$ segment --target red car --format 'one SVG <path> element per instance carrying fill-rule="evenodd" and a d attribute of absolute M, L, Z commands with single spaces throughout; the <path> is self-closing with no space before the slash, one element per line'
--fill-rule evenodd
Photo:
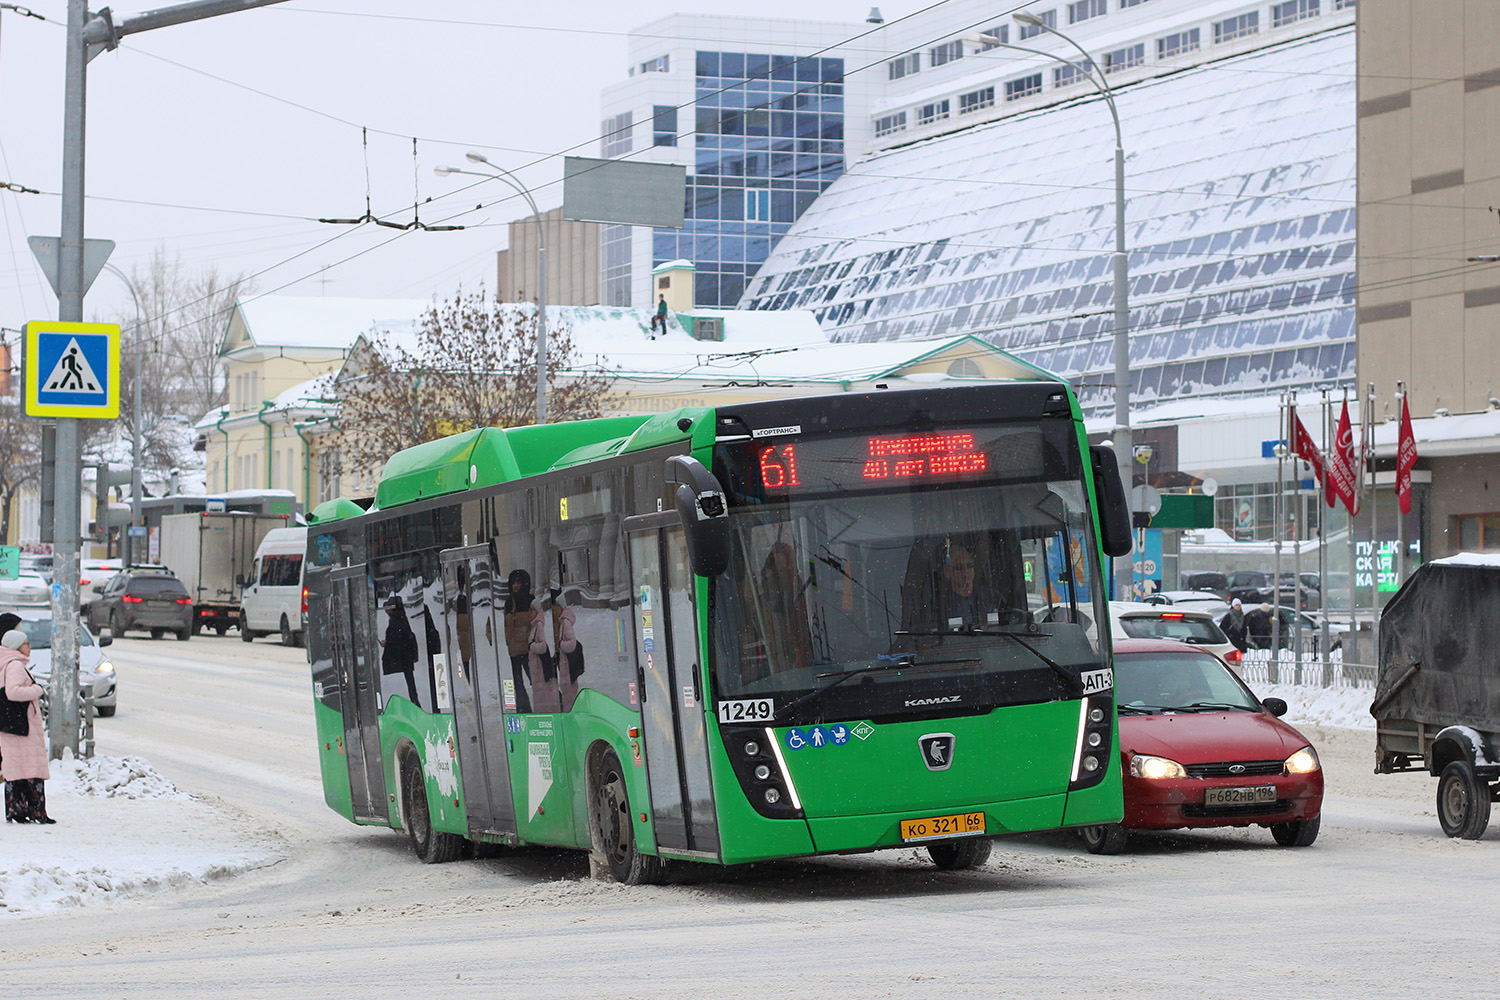
<path fill-rule="evenodd" d="M 1128 831 L 1259 825 L 1269 828 L 1276 843 L 1285 846 L 1310 846 L 1318 836 L 1324 779 L 1315 749 L 1299 732 L 1278 718 L 1288 710 L 1285 702 L 1271 697 L 1263 703 L 1216 656 L 1180 643 L 1156 640 L 1124 640 L 1115 642 L 1115 675 L 1124 789 L 1124 822 L 1081 829 L 1085 847 L 1094 854 L 1116 854 L 1124 848 Z"/>

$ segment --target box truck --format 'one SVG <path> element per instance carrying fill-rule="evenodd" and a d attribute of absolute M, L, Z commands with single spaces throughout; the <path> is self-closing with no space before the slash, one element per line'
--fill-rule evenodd
<path fill-rule="evenodd" d="M 212 627 L 219 635 L 240 624 L 240 581 L 251 574 L 257 548 L 267 533 L 274 529 L 287 527 L 291 520 L 285 515 L 271 515 L 240 512 L 204 512 L 163 516 L 160 533 L 160 560 L 182 581 L 193 603 L 193 634 Z"/>

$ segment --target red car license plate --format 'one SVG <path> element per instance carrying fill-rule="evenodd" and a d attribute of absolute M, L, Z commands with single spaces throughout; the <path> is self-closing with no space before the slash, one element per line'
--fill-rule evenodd
<path fill-rule="evenodd" d="M 1277 801 L 1277 788 L 1273 785 L 1265 786 L 1241 786 L 1211 787 L 1205 790 L 1205 806 L 1228 806 L 1254 804 L 1262 804 Z"/>

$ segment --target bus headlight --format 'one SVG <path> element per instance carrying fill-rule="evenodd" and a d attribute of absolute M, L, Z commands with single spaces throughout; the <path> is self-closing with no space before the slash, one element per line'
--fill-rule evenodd
<path fill-rule="evenodd" d="M 1130 772 L 1133 776 L 1150 780 L 1182 779 L 1187 777 L 1186 771 L 1181 764 L 1168 758 L 1146 755 L 1139 755 L 1131 757 Z"/>
<path fill-rule="evenodd" d="M 1308 746 L 1296 752 L 1287 758 L 1284 764 L 1284 773 L 1290 775 L 1307 774 L 1318 770 L 1320 766 L 1319 759 L 1312 747 Z"/>

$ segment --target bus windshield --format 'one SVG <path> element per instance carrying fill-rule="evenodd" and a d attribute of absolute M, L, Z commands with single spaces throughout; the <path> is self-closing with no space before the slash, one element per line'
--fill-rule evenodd
<path fill-rule="evenodd" d="M 1036 426 L 956 436 L 943 431 L 921 435 L 826 439 L 789 446 L 752 443 L 723 463 L 731 482 L 732 566 L 715 584 L 710 613 L 716 693 L 720 700 L 770 699 L 781 722 L 913 716 L 942 710 L 946 715 L 1078 695 L 1082 673 L 1105 666 L 1098 625 L 1104 618 L 1089 511 L 1066 421 L 1054 436 L 1041 434 Z M 927 463 L 892 481 L 893 465 L 871 466 L 890 450 Z M 867 482 L 870 470 L 889 477 Z"/>

